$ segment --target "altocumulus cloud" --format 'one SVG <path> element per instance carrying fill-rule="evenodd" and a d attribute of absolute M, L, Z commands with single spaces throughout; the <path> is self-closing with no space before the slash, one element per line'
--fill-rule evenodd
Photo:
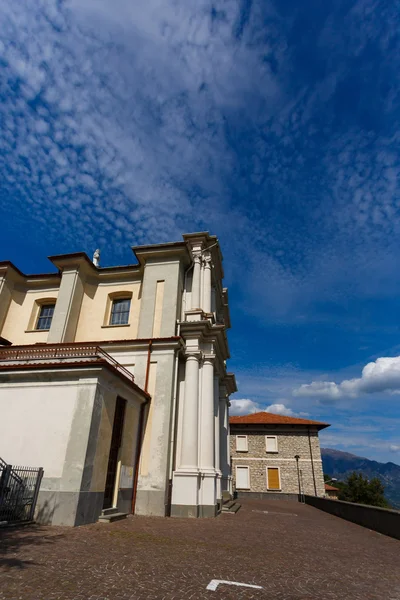
<path fill-rule="evenodd" d="M 207 1 L 180 3 L 152 0 L 139 7 L 126 0 L 71 0 L 67 2 L 40 0 L 34 3 L 5 1 L 2 7 L 0 55 L 4 77 L 1 92 L 0 120 L 3 124 L 0 145 L 1 188 L 4 196 L 17 195 L 22 206 L 29 206 L 29 216 L 57 235 L 60 229 L 73 240 L 105 244 L 112 234 L 117 243 L 133 232 L 137 242 L 157 241 L 179 237 L 183 229 L 206 226 L 196 207 L 201 205 L 221 227 L 220 215 L 227 212 L 227 196 L 223 183 L 236 160 L 225 138 L 226 119 L 246 105 L 258 105 L 263 100 L 276 97 L 278 89 L 270 70 L 250 46 L 241 42 L 242 35 L 234 35 L 234 23 L 241 23 L 241 9 L 236 0 L 214 2 L 212 10 Z M 259 85 L 252 85 L 255 77 Z"/>
<path fill-rule="evenodd" d="M 314 11 L 311 0 L 284 10 L 280 1 L 198 0 L 148 0 L 141 4 L 130 0 L 3 0 L 0 13 L 2 79 L 0 83 L 0 201 L 15 232 L 30 230 L 48 246 L 62 239 L 64 246 L 56 251 L 112 246 L 113 259 L 122 256 L 124 245 L 178 239 L 183 230 L 207 229 L 217 232 L 226 251 L 227 278 L 236 267 L 242 269 L 241 286 L 246 311 L 262 319 L 309 320 L 322 317 L 313 307 L 315 301 L 341 302 L 343 290 L 377 295 L 396 290 L 400 215 L 397 191 L 400 165 L 397 152 L 399 79 L 398 24 L 395 4 L 382 0 L 352 0 L 353 9 L 343 12 L 342 3 L 325 3 L 322 11 Z M 311 11 L 316 19 L 304 37 L 302 23 L 308 23 Z M 360 116 L 366 114 L 380 117 L 365 125 Z M 349 72 L 349 56 L 359 57 Z M 304 56 L 317 57 L 317 70 L 313 61 L 304 61 Z M 356 97 L 368 104 L 354 105 Z"/>
<path fill-rule="evenodd" d="M 293 391 L 293 395 L 299 397 L 314 397 L 318 398 L 322 401 L 333 401 L 347 397 L 357 397 L 363 394 L 368 394 L 380 392 L 388 392 L 395 393 L 400 392 L 400 356 L 395 357 L 383 357 L 379 358 L 374 362 L 370 362 L 363 368 L 361 377 L 348 380 L 344 380 L 340 383 L 325 381 L 314 381 L 309 384 L 304 384 Z"/>

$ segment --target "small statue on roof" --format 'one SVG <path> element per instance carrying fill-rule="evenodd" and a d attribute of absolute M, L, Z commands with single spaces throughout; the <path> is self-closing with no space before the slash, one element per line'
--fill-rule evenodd
<path fill-rule="evenodd" d="M 93 255 L 93 259 L 92 260 L 93 264 L 97 267 L 100 267 L 100 250 L 98 249 L 96 249 Z"/>

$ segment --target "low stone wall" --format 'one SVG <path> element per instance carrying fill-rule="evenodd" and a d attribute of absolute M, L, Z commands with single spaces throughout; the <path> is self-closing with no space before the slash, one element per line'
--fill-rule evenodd
<path fill-rule="evenodd" d="M 395 510 L 374 507 L 361 504 L 352 503 L 324 498 L 320 498 L 312 496 L 305 496 L 305 502 L 309 505 L 344 519 L 355 523 L 370 529 L 400 540 L 400 512 Z"/>
<path fill-rule="evenodd" d="M 263 499 L 261 500 L 276 499 L 290 501 L 298 501 L 298 494 L 288 494 L 277 492 L 255 492 L 235 491 L 235 498 L 240 499 Z"/>

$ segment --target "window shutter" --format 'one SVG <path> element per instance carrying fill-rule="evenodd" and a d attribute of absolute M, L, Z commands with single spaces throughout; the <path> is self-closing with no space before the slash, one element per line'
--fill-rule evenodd
<path fill-rule="evenodd" d="M 246 451 L 247 453 L 248 447 L 247 440 L 247 436 L 245 435 L 237 435 L 236 438 L 236 451 Z"/>
<path fill-rule="evenodd" d="M 279 469 L 277 468 L 272 468 L 268 467 L 267 470 L 267 476 L 268 480 L 267 485 L 268 489 L 273 490 L 280 490 L 280 484 Z"/>
<path fill-rule="evenodd" d="M 236 469 L 236 488 L 239 489 L 248 489 L 250 488 L 249 479 L 249 469 L 250 468 L 246 467 L 237 466 Z"/>
<path fill-rule="evenodd" d="M 269 452 L 277 452 L 278 449 L 277 444 L 277 437 L 275 436 L 266 436 L 266 451 Z"/>

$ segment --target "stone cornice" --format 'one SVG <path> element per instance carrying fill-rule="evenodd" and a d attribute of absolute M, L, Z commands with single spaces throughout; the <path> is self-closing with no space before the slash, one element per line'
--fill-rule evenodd
<path fill-rule="evenodd" d="M 180 322 L 180 332 L 183 338 L 188 337 L 195 337 L 201 342 L 213 342 L 216 346 L 216 353 L 223 361 L 230 357 L 228 344 L 224 325 L 212 325 L 208 319 L 202 319 L 204 320 L 192 321 L 188 321 Z"/>

